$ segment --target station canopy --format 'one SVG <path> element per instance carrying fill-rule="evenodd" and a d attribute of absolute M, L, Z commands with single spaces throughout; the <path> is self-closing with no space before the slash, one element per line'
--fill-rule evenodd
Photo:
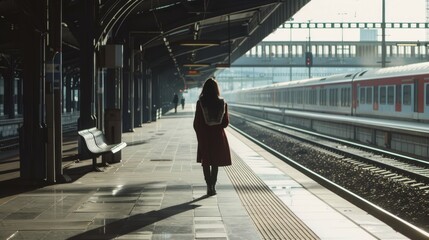
<path fill-rule="evenodd" d="M 105 44 L 110 42 L 116 44 L 122 44 L 126 47 L 131 47 L 138 52 L 147 68 L 160 72 L 174 72 L 175 76 L 182 79 L 188 87 L 198 86 L 208 77 L 213 75 L 217 69 L 229 67 L 232 62 L 244 54 L 291 17 L 310 0 L 145 0 L 62 0 L 63 58 L 63 64 L 70 68 L 79 68 L 80 32 L 88 30 L 82 16 L 82 9 L 84 2 L 93 1 L 96 9 L 94 15 L 96 19 L 95 44 Z M 0 0 L 0 31 L 2 36 L 0 40 L 0 54 L 13 54 L 19 52 L 19 23 L 23 16 L 31 19 L 35 0 Z"/>

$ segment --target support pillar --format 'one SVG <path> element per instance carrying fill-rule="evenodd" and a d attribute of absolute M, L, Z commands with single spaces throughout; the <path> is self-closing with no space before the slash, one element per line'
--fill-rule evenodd
<path fill-rule="evenodd" d="M 159 76 L 157 73 L 152 79 L 152 110 L 151 108 L 152 121 L 157 121 L 157 109 L 160 108 L 160 103 L 159 84 Z"/>
<path fill-rule="evenodd" d="M 120 106 L 117 102 L 116 100 L 117 98 L 116 94 L 117 94 L 115 90 L 116 90 L 118 86 L 117 85 L 116 73 L 116 69 L 112 68 L 107 68 L 106 73 L 105 88 L 104 93 L 105 91 L 105 105 L 107 109 L 120 108 Z"/>
<path fill-rule="evenodd" d="M 4 114 L 9 118 L 15 118 L 15 105 L 14 98 L 15 90 L 14 92 L 15 86 L 15 67 L 14 58 L 12 55 L 10 61 L 10 66 L 11 67 L 6 70 L 8 71 L 3 74 L 4 80 Z"/>
<path fill-rule="evenodd" d="M 152 76 L 149 69 L 145 69 L 144 72 L 145 72 L 143 80 L 143 122 L 151 122 L 152 120 L 152 113 L 151 115 L 152 107 Z"/>
<path fill-rule="evenodd" d="M 94 115 L 94 101 L 95 61 L 95 51 L 94 40 L 95 32 L 96 12 L 98 9 L 97 5 L 98 1 L 94 0 L 82 1 L 82 20 L 85 24 L 81 25 L 82 29 L 80 33 L 81 37 L 81 57 L 80 61 L 81 65 L 80 82 L 80 103 L 79 101 L 80 116 L 78 122 L 78 129 L 85 129 L 97 126 L 96 125 L 96 119 Z M 82 151 L 79 147 L 79 154 L 82 154 Z"/>
<path fill-rule="evenodd" d="M 133 64 L 133 53 L 131 47 L 129 47 L 133 45 L 129 43 L 129 46 L 124 48 L 124 55 L 123 78 L 123 103 L 122 108 L 123 122 L 123 132 L 133 132 L 134 120 L 134 112 L 133 114 L 134 106 L 134 83 L 133 74 L 134 76 L 133 69 L 134 69 Z"/>
<path fill-rule="evenodd" d="M 46 68 L 46 82 L 45 89 L 47 136 L 47 181 L 50 183 L 69 181 L 71 179 L 63 176 L 62 161 L 62 141 L 63 137 L 62 130 L 62 93 L 62 21 L 62 0 L 50 0 L 49 3 L 48 40 L 49 52 L 47 52 Z"/>
<path fill-rule="evenodd" d="M 69 113 L 71 112 L 72 108 L 72 79 L 70 75 L 68 75 L 66 76 L 65 87 L 64 85 L 66 94 L 65 99 L 66 112 Z"/>
<path fill-rule="evenodd" d="M 116 144 L 122 142 L 122 130 L 123 126 L 122 121 L 122 115 L 121 108 L 123 108 L 124 104 L 127 100 L 123 94 L 124 90 L 123 79 L 125 76 L 122 71 L 123 65 L 123 47 L 119 45 L 110 44 L 103 47 L 104 50 L 105 64 L 102 66 L 106 68 L 105 72 L 104 91 L 106 94 L 104 96 L 106 110 L 104 112 L 104 131 L 106 138 L 107 144 Z M 121 161 L 122 155 L 120 150 L 119 152 L 112 154 L 104 154 L 101 161 L 105 164 L 112 163 L 117 163 Z"/>
<path fill-rule="evenodd" d="M 134 77 L 134 123 L 134 127 L 141 127 L 142 125 L 142 108 L 143 104 L 142 99 L 142 76 L 141 72 L 135 72 Z"/>
<path fill-rule="evenodd" d="M 21 18 L 21 23 L 20 27 L 21 33 L 21 47 L 23 54 L 23 64 L 24 68 L 23 77 L 24 81 L 23 85 L 24 105 L 26 106 L 23 110 L 23 125 L 20 129 L 20 178 L 33 182 L 45 181 L 46 177 L 46 156 L 45 145 L 46 141 L 44 117 L 44 104 L 43 100 L 44 90 L 44 84 L 41 76 L 44 75 L 43 67 L 45 47 L 45 41 L 44 37 L 46 16 L 46 1 L 34 0 L 29 8 L 33 10 L 31 19 L 27 16 Z"/>

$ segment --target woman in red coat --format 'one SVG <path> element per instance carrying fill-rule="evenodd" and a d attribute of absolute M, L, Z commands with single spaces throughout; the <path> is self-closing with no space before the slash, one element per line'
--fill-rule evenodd
<path fill-rule="evenodd" d="M 218 168 L 220 166 L 224 166 L 231 165 L 231 159 L 228 141 L 224 129 L 229 125 L 229 120 L 227 106 L 226 102 L 221 98 L 217 82 L 213 78 L 209 78 L 204 84 L 203 88 L 196 105 L 196 111 L 193 126 L 196 133 L 198 142 L 197 161 L 201 163 L 203 168 L 204 177 L 207 184 L 207 195 L 211 196 L 216 194 L 215 185 L 217 180 Z"/>

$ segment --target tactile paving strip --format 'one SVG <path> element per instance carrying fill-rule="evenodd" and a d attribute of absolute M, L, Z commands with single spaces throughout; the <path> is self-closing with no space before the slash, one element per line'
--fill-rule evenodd
<path fill-rule="evenodd" d="M 264 239 L 295 239 L 299 240 L 306 239 L 319 239 L 315 233 L 302 222 L 269 188 L 247 165 L 244 161 L 233 152 L 231 152 L 233 160 L 233 165 L 224 168 L 226 171 L 244 206 Z"/>

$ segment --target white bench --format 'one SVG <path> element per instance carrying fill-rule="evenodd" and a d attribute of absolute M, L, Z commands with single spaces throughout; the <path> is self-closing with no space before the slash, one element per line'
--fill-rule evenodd
<path fill-rule="evenodd" d="M 83 139 L 84 146 L 84 150 L 87 154 L 91 156 L 93 160 L 93 171 L 101 171 L 97 166 L 97 157 L 103 154 L 108 153 L 114 153 L 118 152 L 127 146 L 126 142 L 122 142 L 117 144 L 107 144 L 105 136 L 102 131 L 94 127 L 95 128 L 86 129 L 78 131 L 79 136 Z"/>

